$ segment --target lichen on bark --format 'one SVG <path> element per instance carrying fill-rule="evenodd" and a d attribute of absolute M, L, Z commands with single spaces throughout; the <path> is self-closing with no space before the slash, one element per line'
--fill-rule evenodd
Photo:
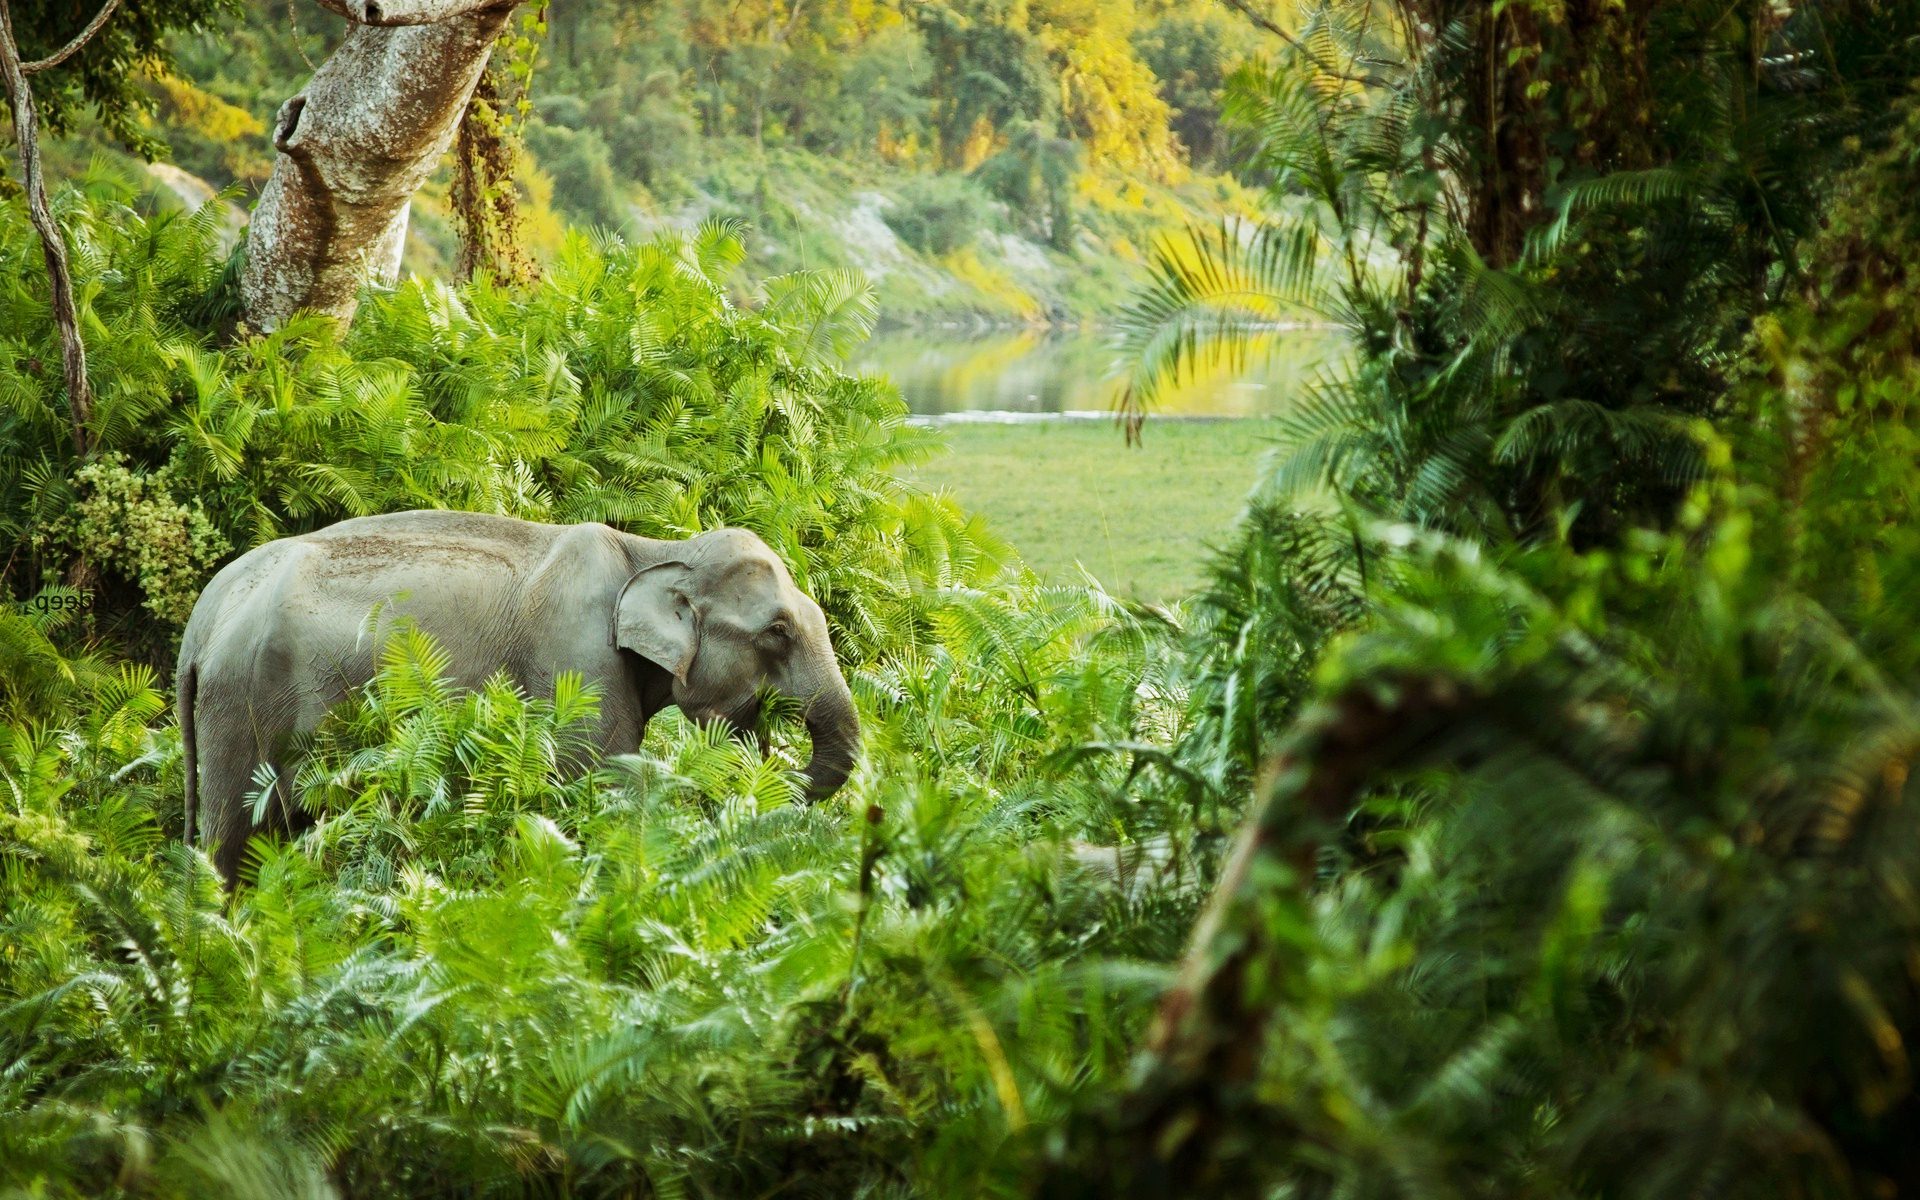
<path fill-rule="evenodd" d="M 318 69 L 306 89 L 283 105 L 272 131 L 278 158 L 249 230 L 241 288 L 245 318 L 255 328 L 272 329 L 303 308 L 349 321 L 362 286 L 397 278 L 411 199 L 446 151 L 515 2 L 406 4 L 330 3 L 324 5 L 355 21 L 342 44 Z"/>

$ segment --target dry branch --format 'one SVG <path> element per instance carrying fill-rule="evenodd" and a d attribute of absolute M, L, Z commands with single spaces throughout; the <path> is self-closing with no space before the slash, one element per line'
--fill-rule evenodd
<path fill-rule="evenodd" d="M 30 218 L 41 242 L 50 285 L 51 313 L 60 339 L 75 453 L 85 457 L 90 445 L 91 394 L 87 374 L 84 342 L 80 332 L 64 238 L 49 209 L 39 148 L 37 114 L 27 77 L 29 65 L 36 71 L 55 65 L 79 49 L 105 22 L 118 0 L 111 0 L 77 38 L 52 57 L 31 64 L 22 64 L 7 2 L 0 0 L 0 67 L 9 93 Z"/>

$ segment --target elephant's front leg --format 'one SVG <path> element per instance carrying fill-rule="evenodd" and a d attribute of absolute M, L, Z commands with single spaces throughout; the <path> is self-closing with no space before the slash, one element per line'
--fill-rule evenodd
<path fill-rule="evenodd" d="M 647 716 L 631 709 L 611 713 L 603 709 L 599 725 L 593 738 L 596 749 L 588 759 L 573 766 L 567 773 L 577 774 L 591 768 L 594 761 L 616 755 L 636 753 L 645 735 Z"/>

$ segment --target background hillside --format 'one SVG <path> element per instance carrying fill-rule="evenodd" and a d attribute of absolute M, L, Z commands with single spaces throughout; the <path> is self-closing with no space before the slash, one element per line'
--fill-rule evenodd
<path fill-rule="evenodd" d="M 745 218 L 755 230 L 747 275 L 755 278 L 801 268 L 854 267 L 872 278 L 887 321 L 1062 322 L 1110 311 L 1161 231 L 1256 208 L 1254 196 L 1221 171 L 1220 87 L 1250 41 L 1230 15 L 1195 3 L 972 0 L 927 4 L 674 0 L 638 5 L 572 0 L 547 9 L 548 37 L 519 46 L 510 77 L 529 91 L 519 180 L 526 246 L 537 259 L 556 249 L 567 224 L 637 235 L 718 215 Z M 251 7 L 226 29 L 180 42 L 178 74 L 155 81 L 155 126 L 178 169 L 216 188 L 237 187 L 244 207 L 272 168 L 267 126 L 340 36 L 345 23 L 313 5 Z M 416 204 L 407 267 L 429 275 L 450 275 L 458 241 L 446 205 L 451 171 L 442 171 Z M 194 182 L 163 166 L 158 175 L 191 197 Z"/>

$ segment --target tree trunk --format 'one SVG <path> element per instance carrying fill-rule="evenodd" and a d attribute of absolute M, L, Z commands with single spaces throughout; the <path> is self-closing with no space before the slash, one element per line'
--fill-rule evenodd
<path fill-rule="evenodd" d="M 1552 711 L 1538 696 L 1516 694 L 1501 707 L 1449 676 L 1392 675 L 1362 680 L 1302 715 L 1270 773 L 1271 781 L 1244 822 L 1213 892 L 1192 933 L 1179 973 L 1164 996 L 1129 1090 L 1113 1104 L 1090 1110 L 1074 1130 L 1075 1151 L 1059 1160 L 1037 1191 L 1045 1198 L 1257 1194 L 1265 1147 L 1277 1141 L 1304 1142 L 1313 1136 L 1266 1102 L 1259 1092 L 1259 1074 L 1272 1019 L 1287 993 L 1289 974 L 1299 968 L 1297 947 L 1274 934 L 1272 912 L 1278 889 L 1304 889 L 1313 878 L 1319 841 L 1341 826 L 1368 784 L 1384 772 L 1458 760 L 1466 748 L 1455 733 L 1469 714 L 1508 730 Z"/>
<path fill-rule="evenodd" d="M 320 0 L 354 23 L 342 45 L 318 68 L 306 89 L 281 107 L 272 134 L 279 158 L 252 217 L 241 284 L 245 318 L 255 328 L 273 329 L 298 310 L 308 309 L 350 321 L 362 286 L 397 278 L 411 198 L 445 153 L 516 0 L 399 0 Z"/>

